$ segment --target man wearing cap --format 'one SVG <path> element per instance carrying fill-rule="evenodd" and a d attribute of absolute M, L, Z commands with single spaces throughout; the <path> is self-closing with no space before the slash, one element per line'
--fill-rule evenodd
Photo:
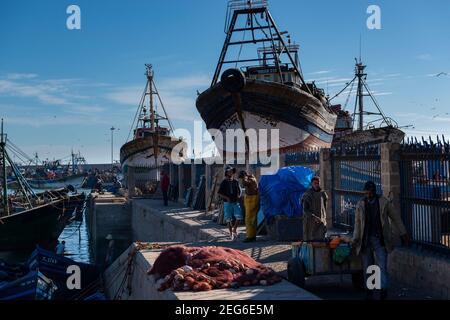
<path fill-rule="evenodd" d="M 238 181 L 234 177 L 236 169 L 229 166 L 225 170 L 225 177 L 220 186 L 218 191 L 218 195 L 223 199 L 224 203 L 224 218 L 228 225 L 230 233 L 230 237 L 232 241 L 238 239 L 237 228 L 243 217 L 242 214 L 240 205 L 238 201 L 241 196 L 241 192 Z"/>
<path fill-rule="evenodd" d="M 391 201 L 384 197 L 377 194 L 375 182 L 367 181 L 364 187 L 365 197 L 357 203 L 355 217 L 355 223 L 353 237 L 353 246 L 357 255 L 361 254 L 366 282 L 368 277 L 367 270 L 369 266 L 376 264 L 380 269 L 381 286 L 380 295 L 380 299 L 387 299 L 388 280 L 387 261 L 388 255 L 393 249 L 393 244 L 391 223 L 395 225 L 400 234 L 403 244 L 409 245 L 409 238 L 407 232 L 399 214 L 395 209 Z M 372 299 L 374 290 L 366 290 L 367 298 Z"/>
<path fill-rule="evenodd" d="M 245 205 L 245 216 L 246 232 L 247 236 L 244 242 L 252 242 L 256 240 L 257 215 L 259 208 L 259 200 L 258 183 L 255 175 L 249 174 L 245 171 L 241 171 L 239 174 L 239 178 L 243 187 L 245 188 L 244 207 Z"/>
<path fill-rule="evenodd" d="M 320 177 L 313 177 L 311 180 L 311 188 L 306 191 L 302 198 L 303 212 L 303 241 L 317 240 L 321 240 L 325 238 L 326 226 L 323 220 L 326 219 L 326 209 L 328 198 L 327 194 L 320 186 Z"/>

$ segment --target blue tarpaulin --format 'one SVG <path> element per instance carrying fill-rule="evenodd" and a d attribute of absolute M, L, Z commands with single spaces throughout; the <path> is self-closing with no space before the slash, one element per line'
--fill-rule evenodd
<path fill-rule="evenodd" d="M 300 217 L 302 213 L 301 197 L 310 185 L 311 180 L 314 175 L 314 171 L 306 167 L 294 166 L 282 168 L 274 175 L 265 175 L 261 177 L 259 185 L 260 191 L 260 206 L 266 220 L 270 223 L 273 217 L 279 215 L 286 215 L 291 218 L 296 217 Z"/>

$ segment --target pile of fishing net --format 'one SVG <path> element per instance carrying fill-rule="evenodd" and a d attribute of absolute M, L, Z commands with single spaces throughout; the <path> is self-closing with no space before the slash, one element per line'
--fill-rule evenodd
<path fill-rule="evenodd" d="M 173 246 L 166 249 L 161 253 L 148 273 L 154 275 L 158 280 L 157 284 L 159 292 L 170 288 L 175 291 L 206 291 L 215 289 L 238 288 L 242 286 L 272 285 L 281 281 L 281 277 L 276 274 L 273 270 L 257 262 L 242 251 L 220 247 L 195 247 Z"/>

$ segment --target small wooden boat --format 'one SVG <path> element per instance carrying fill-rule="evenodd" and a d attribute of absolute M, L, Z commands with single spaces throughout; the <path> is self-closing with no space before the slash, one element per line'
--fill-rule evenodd
<path fill-rule="evenodd" d="M 50 300 L 52 299 L 57 288 L 54 284 L 53 281 L 44 276 L 40 271 L 32 271 L 23 277 L 10 282 L 0 282 L 0 300 Z"/>
<path fill-rule="evenodd" d="M 54 252 L 38 247 L 32 254 L 28 262 L 28 266 L 30 270 L 38 270 L 47 277 L 53 280 L 59 289 L 56 293 L 54 299 L 81 299 L 90 295 L 97 291 L 97 280 L 99 280 L 100 271 L 99 266 L 78 262 L 60 255 L 56 255 Z M 68 266 L 76 265 L 80 268 L 81 276 L 81 289 L 77 289 L 69 290 L 66 283 L 68 278 L 71 274 L 67 273 Z"/>

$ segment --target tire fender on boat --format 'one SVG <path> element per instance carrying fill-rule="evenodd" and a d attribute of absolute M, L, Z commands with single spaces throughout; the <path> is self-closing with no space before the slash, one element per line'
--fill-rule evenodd
<path fill-rule="evenodd" d="M 223 88 L 231 93 L 237 93 L 244 89 L 244 88 L 246 84 L 246 79 L 244 74 L 241 70 L 232 68 L 234 69 L 229 69 L 223 72 L 223 73 L 221 77 L 221 84 Z"/>

